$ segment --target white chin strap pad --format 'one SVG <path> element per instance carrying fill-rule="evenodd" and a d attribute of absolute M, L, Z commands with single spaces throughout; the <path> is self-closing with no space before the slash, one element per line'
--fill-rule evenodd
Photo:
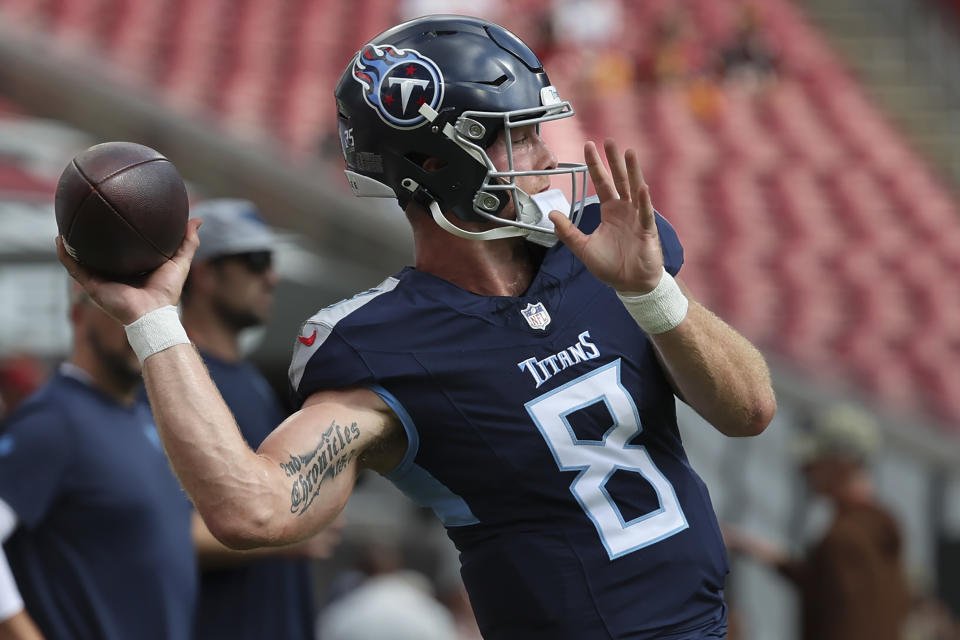
<path fill-rule="evenodd" d="M 569 215 L 571 206 L 563 191 L 559 189 L 551 189 L 528 197 L 536 205 L 540 218 L 531 223 L 543 228 L 546 231 L 553 231 L 554 225 L 549 217 L 549 213 L 554 210 L 559 211 L 565 215 Z M 528 221 L 521 218 L 521 222 L 528 222 Z"/>
<path fill-rule="evenodd" d="M 534 223 L 544 231 L 531 231 L 525 238 L 530 242 L 549 248 L 555 245 L 558 240 L 554 232 L 555 225 L 549 217 L 549 213 L 554 210 L 559 211 L 565 215 L 569 215 L 571 206 L 563 191 L 554 188 L 529 197 L 532 202 L 538 209 L 541 217 Z"/>
<path fill-rule="evenodd" d="M 528 230 L 521 228 L 508 226 L 498 227 L 480 232 L 473 232 L 465 230 L 455 225 L 447 219 L 441 211 L 438 204 L 435 201 L 430 203 L 430 211 L 435 222 L 446 231 L 456 236 L 468 239 L 477 240 L 492 240 L 509 237 L 524 236 L 528 234 Z"/>

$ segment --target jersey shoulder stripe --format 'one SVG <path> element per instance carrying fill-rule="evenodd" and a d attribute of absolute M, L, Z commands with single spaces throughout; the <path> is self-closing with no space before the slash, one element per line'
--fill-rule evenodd
<path fill-rule="evenodd" d="M 381 295 L 394 290 L 401 280 L 392 275 L 375 287 L 360 293 L 320 310 L 303 324 L 298 338 L 295 344 L 289 374 L 289 379 L 293 389 L 298 389 L 309 361 L 329 337 L 337 324 Z"/>

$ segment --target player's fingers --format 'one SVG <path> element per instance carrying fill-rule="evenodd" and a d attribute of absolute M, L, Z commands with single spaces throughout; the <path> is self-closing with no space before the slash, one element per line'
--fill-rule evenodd
<path fill-rule="evenodd" d="M 648 231 L 656 227 L 655 216 L 649 192 L 649 188 L 643 177 L 638 156 L 635 150 L 629 148 L 625 155 L 625 159 L 633 202 L 638 206 L 640 222 L 643 228 Z"/>
<path fill-rule="evenodd" d="M 624 158 L 619 152 L 616 142 L 611 138 L 607 138 L 604 142 L 605 153 L 610 167 L 615 187 L 618 194 L 621 199 L 630 201 L 631 196 L 631 187 L 627 167 L 625 163 Z"/>
<path fill-rule="evenodd" d="M 559 211 L 553 211 L 548 215 L 555 228 L 555 233 L 560 241 L 570 248 L 574 255 L 579 255 L 588 240 L 588 236 L 582 233 L 569 219 L 566 215 Z"/>
<path fill-rule="evenodd" d="M 604 166 L 596 146 L 592 141 L 588 141 L 584 147 L 584 158 L 601 203 L 617 199 L 617 191 Z"/>
<path fill-rule="evenodd" d="M 83 286 L 89 281 L 91 276 L 89 272 L 76 261 L 69 253 L 66 248 L 61 236 L 58 235 L 55 240 L 58 258 L 65 268 L 70 276 L 82 286 Z"/>
<path fill-rule="evenodd" d="M 198 230 L 203 221 L 197 218 L 193 218 L 188 221 L 184 239 L 175 255 L 171 258 L 177 262 L 189 266 L 199 245 L 199 239 Z"/>

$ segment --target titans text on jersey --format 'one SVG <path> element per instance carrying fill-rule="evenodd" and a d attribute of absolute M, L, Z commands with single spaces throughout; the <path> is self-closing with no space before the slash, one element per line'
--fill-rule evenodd
<path fill-rule="evenodd" d="M 535 387 L 539 388 L 544 382 L 560 371 L 584 361 L 600 357 L 600 353 L 595 344 L 589 341 L 590 331 L 584 331 L 579 334 L 576 343 L 559 352 L 539 360 L 535 355 L 517 363 L 517 366 L 531 374 L 535 382 Z"/>

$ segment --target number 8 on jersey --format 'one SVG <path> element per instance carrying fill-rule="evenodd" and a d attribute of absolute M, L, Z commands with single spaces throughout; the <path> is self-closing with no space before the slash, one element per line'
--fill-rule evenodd
<path fill-rule="evenodd" d="M 526 409 L 550 448 L 560 471 L 581 470 L 571 485 L 570 490 L 594 525 L 611 560 L 622 556 L 669 537 L 687 528 L 687 522 L 672 485 L 654 463 L 645 446 L 627 444 L 643 430 L 635 403 L 620 381 L 621 360 L 617 360 L 526 403 Z M 659 499 L 660 508 L 626 522 L 605 486 L 616 470 L 636 472 L 651 484 Z M 602 401 L 614 422 L 599 441 L 578 439 L 567 418 L 571 413 Z"/>

